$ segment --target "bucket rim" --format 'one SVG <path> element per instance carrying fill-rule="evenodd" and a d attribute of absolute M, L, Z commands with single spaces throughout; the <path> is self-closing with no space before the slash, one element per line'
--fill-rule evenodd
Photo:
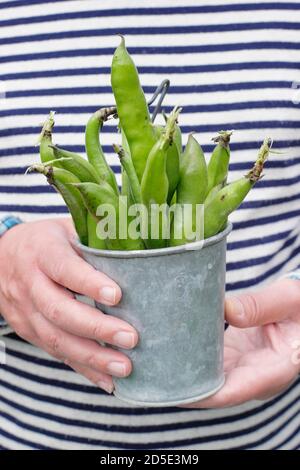
<path fill-rule="evenodd" d="M 232 230 L 232 223 L 229 221 L 225 229 L 212 237 L 183 245 L 172 247 L 154 249 L 136 250 L 127 251 L 123 250 L 105 250 L 88 247 L 84 245 L 77 239 L 72 240 L 72 241 L 78 249 L 85 253 L 99 257 L 114 258 L 145 258 L 163 256 L 192 252 L 193 251 L 197 251 L 204 248 L 218 243 L 225 239 Z"/>

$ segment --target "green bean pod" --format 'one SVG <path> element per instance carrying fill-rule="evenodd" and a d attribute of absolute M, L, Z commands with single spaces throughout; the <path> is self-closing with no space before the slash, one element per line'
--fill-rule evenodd
<path fill-rule="evenodd" d="M 108 204 L 117 210 L 117 203 L 118 199 L 113 190 L 107 183 L 99 185 L 94 183 L 85 182 L 76 184 L 76 188 L 78 189 L 81 195 L 83 201 L 87 209 L 97 223 L 102 219 L 97 215 L 97 211 L 99 207 L 104 204 Z M 123 249 L 117 237 L 115 238 L 107 238 L 104 240 L 106 245 L 108 249 L 113 250 L 121 250 Z M 118 224 L 116 228 L 118 230 Z M 115 218 L 118 220 L 118 217 Z"/>
<path fill-rule="evenodd" d="M 270 152 L 271 142 L 270 138 L 266 138 L 263 143 L 259 151 L 258 157 L 252 169 L 243 177 L 225 186 L 218 192 L 205 209 L 204 214 L 204 237 L 207 238 L 211 237 L 220 232 L 226 224 L 228 216 L 241 205 L 246 196 L 251 189 L 260 178 L 263 170 L 264 164 Z"/>
<path fill-rule="evenodd" d="M 220 184 L 225 184 L 227 180 L 228 171 L 230 155 L 230 149 L 229 144 L 232 131 L 220 131 L 218 136 L 212 139 L 217 144 L 210 158 L 208 165 L 208 176 L 207 195 L 211 190 L 212 188 Z"/>
<path fill-rule="evenodd" d="M 117 196 L 109 184 L 105 182 L 98 184 L 85 182 L 87 183 L 80 183 L 73 185 L 80 191 L 84 204 L 88 210 L 96 220 L 100 221 L 101 217 L 97 213 L 99 207 L 103 205 L 109 205 L 114 210 L 115 220 L 115 233 L 113 237 L 109 237 L 105 239 L 106 247 L 111 250 L 141 250 L 145 248 L 141 239 L 134 240 L 128 237 L 128 217 L 126 209 L 123 205 L 122 199 Z M 126 236 L 123 240 L 119 235 L 120 233 L 120 222 L 119 218 L 120 210 L 126 215 L 126 219 L 124 222 L 126 226 L 124 231 Z"/>
<path fill-rule="evenodd" d="M 167 204 L 169 189 L 169 182 L 166 170 L 168 150 L 173 141 L 175 126 L 179 114 L 181 110 L 180 108 L 175 108 L 169 117 L 164 131 L 159 139 L 152 148 L 147 160 L 146 166 L 141 183 L 141 189 L 142 201 L 148 211 L 148 238 L 145 242 L 148 248 L 161 248 L 166 246 L 166 240 L 163 236 L 162 229 L 162 222 L 161 217 L 154 222 L 151 217 L 154 213 L 153 205 L 161 206 L 163 204 Z M 156 239 L 151 238 L 151 230 L 160 234 Z"/>
<path fill-rule="evenodd" d="M 142 204 L 141 191 L 140 184 L 137 176 L 131 159 L 129 155 L 125 152 L 123 148 L 115 144 L 113 144 L 114 151 L 116 152 L 120 160 L 121 165 L 127 176 L 129 185 L 133 200 L 135 204 Z"/>
<path fill-rule="evenodd" d="M 203 204 L 207 190 L 208 178 L 207 169 L 203 150 L 193 135 L 190 133 L 182 158 L 180 172 L 180 181 L 177 188 L 177 202 L 180 203 Z"/>
<path fill-rule="evenodd" d="M 178 149 L 179 155 L 183 154 L 182 153 L 183 148 L 182 147 L 182 137 L 181 130 L 178 124 L 175 125 L 175 130 L 173 138 L 174 142 L 176 145 Z M 166 113 L 164 112 L 162 112 L 162 113 L 166 123 L 168 118 L 168 117 Z M 155 126 L 154 126 L 156 130 L 160 128 L 161 129 L 163 129 L 163 126 L 157 125 Z"/>
<path fill-rule="evenodd" d="M 182 152 L 182 136 L 180 127 L 176 123 L 175 127 L 174 138 L 174 142 L 177 147 L 179 155 L 180 156 Z"/>
<path fill-rule="evenodd" d="M 82 244 L 88 246 L 87 211 L 82 201 L 81 196 L 77 188 L 72 185 L 75 184 L 80 183 L 80 180 L 73 174 L 66 170 L 47 165 L 37 164 L 32 166 L 27 170 L 30 172 L 35 171 L 46 176 L 48 183 L 54 187 L 62 196 L 67 206 L 72 217 L 77 234 Z"/>
<path fill-rule="evenodd" d="M 167 151 L 166 171 L 168 179 L 169 185 L 167 201 L 169 205 L 170 204 L 179 182 L 180 168 L 180 155 L 181 151 L 178 149 L 182 148 L 181 139 L 181 134 L 179 126 L 175 125 L 173 138 Z M 164 131 L 164 126 L 155 126 L 156 133 L 158 138 L 161 136 Z"/>
<path fill-rule="evenodd" d="M 129 178 L 124 166 L 121 161 L 121 167 L 122 185 L 121 192 L 122 196 L 127 198 L 128 209 L 136 203 L 136 202 L 133 196 L 133 192 Z M 137 177 L 131 158 L 130 151 L 126 137 L 124 132 L 120 126 L 120 130 L 122 138 L 122 148 L 125 154 L 126 160 L 130 160 L 130 166 L 131 172 L 133 167 L 135 173 L 134 180 L 138 178 Z M 128 225 L 136 218 L 133 214 L 128 217 Z M 140 189 L 139 187 L 138 193 L 140 193 Z M 137 181 L 139 185 L 140 187 L 139 181 Z M 136 199 L 139 199 L 138 195 Z"/>
<path fill-rule="evenodd" d="M 177 198 L 176 203 L 180 205 L 183 208 L 185 204 L 191 205 L 191 211 L 189 215 L 191 216 L 190 224 L 191 230 L 196 231 L 196 215 L 197 205 L 203 204 L 207 190 L 207 182 L 208 180 L 206 162 L 202 148 L 192 134 L 190 134 L 181 160 L 180 177 L 179 183 L 177 187 Z M 188 234 L 190 238 L 187 238 L 183 231 L 184 224 L 188 223 L 181 218 L 179 212 L 175 218 L 174 216 L 170 242 L 170 246 L 175 246 L 184 244 L 193 241 L 192 234 Z M 177 234 L 182 233 L 182 238 L 177 238 Z M 188 213 L 184 213 L 185 217 L 188 217 Z"/>
<path fill-rule="evenodd" d="M 55 123 L 54 118 L 55 112 L 51 110 L 47 119 L 43 125 L 40 135 L 38 139 L 38 143 L 40 148 L 40 157 L 41 163 L 46 163 L 55 160 L 53 149 L 51 148 L 52 142 L 52 131 Z M 52 162 L 53 166 L 60 167 L 62 166 L 58 162 L 56 163 Z"/>
<path fill-rule="evenodd" d="M 130 185 L 127 174 L 123 167 L 121 165 L 121 174 L 122 180 L 121 195 L 126 196 L 128 200 L 128 204 L 129 206 L 133 204 L 134 202 L 132 196 L 132 192 L 130 188 Z M 122 138 L 122 147 L 128 158 L 131 158 L 130 151 L 126 137 L 121 127 L 120 126 L 120 130 Z"/>
<path fill-rule="evenodd" d="M 209 204 L 214 198 L 218 192 L 222 189 L 223 185 L 221 183 L 214 187 L 213 187 L 207 195 L 204 202 L 204 207 L 206 208 Z"/>
<path fill-rule="evenodd" d="M 85 135 L 85 143 L 88 160 L 95 169 L 99 177 L 109 183 L 117 195 L 119 193 L 118 187 L 114 173 L 107 162 L 100 142 L 99 134 L 104 122 L 107 121 L 108 117 L 116 113 L 116 107 L 112 107 L 110 108 L 103 108 L 96 111 L 90 118 L 86 126 Z"/>
<path fill-rule="evenodd" d="M 97 236 L 97 231 L 96 233 L 98 221 L 92 216 L 90 212 L 87 211 L 87 219 L 88 239 L 88 246 L 91 248 L 102 249 L 106 249 L 106 245 L 105 240 L 103 240 Z"/>
<path fill-rule="evenodd" d="M 131 192 L 128 176 L 123 167 L 121 167 L 121 180 L 122 178 L 121 194 L 122 196 L 126 196 L 128 199 L 128 201 L 131 197 L 132 199 Z"/>
<path fill-rule="evenodd" d="M 55 160 L 56 159 L 65 158 L 59 164 L 66 170 L 72 173 L 79 178 L 80 181 L 85 182 L 91 182 L 100 183 L 101 179 L 93 166 L 85 159 L 79 155 L 73 152 L 68 151 L 53 145 L 50 146 L 53 150 Z"/>
<path fill-rule="evenodd" d="M 121 42 L 114 53 L 111 70 L 111 83 L 121 127 L 126 136 L 130 150 L 132 161 L 139 179 L 141 182 L 144 171 L 146 165 L 147 157 L 156 141 L 156 137 L 150 117 L 148 107 L 139 79 L 138 72 L 134 63 L 126 48 L 124 38 L 121 36 Z"/>

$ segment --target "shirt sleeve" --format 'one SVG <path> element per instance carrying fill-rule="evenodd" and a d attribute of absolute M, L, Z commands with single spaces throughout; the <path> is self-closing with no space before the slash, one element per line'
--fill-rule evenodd
<path fill-rule="evenodd" d="M 294 271 L 292 271 L 283 275 L 282 278 L 286 278 L 291 279 L 300 280 L 300 268 Z"/>

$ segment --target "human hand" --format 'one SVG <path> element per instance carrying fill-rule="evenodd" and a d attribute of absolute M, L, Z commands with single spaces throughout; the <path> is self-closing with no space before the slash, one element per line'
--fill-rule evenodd
<path fill-rule="evenodd" d="M 96 343 L 100 341 L 128 349 L 135 346 L 139 337 L 133 327 L 120 319 L 102 313 L 96 309 L 77 301 L 68 289 L 87 296 L 103 304 L 114 305 L 121 300 L 121 291 L 118 285 L 104 274 L 97 271 L 82 259 L 71 244 L 71 239 L 76 236 L 70 219 L 54 219 L 21 224 L 9 230 L 0 240 L 0 313 L 19 336 L 34 344 L 65 363 L 97 385 L 110 393 L 113 391 L 112 375 L 122 377 L 130 374 L 132 366 L 128 357 L 120 352 Z"/>
<path fill-rule="evenodd" d="M 184 406 L 191 408 L 218 408 L 238 405 L 251 400 L 261 400 L 269 398 L 287 388 L 297 377 L 300 372 L 300 280 L 281 279 L 258 291 L 246 293 L 237 296 L 227 297 L 225 305 L 225 316 L 230 325 L 225 334 L 224 364 L 226 379 L 224 387 L 212 397 Z"/>

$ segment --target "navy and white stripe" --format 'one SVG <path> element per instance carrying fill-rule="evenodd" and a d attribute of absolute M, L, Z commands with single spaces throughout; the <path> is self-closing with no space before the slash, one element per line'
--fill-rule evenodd
<path fill-rule="evenodd" d="M 45 354 L 33 347 L 10 338 L 7 342 L 9 349 L 9 360 L 0 377 L 1 406 L 0 411 L 1 443 L 5 446 L 21 449 L 25 448 L 72 449 L 78 448 L 87 449 L 106 449 L 110 448 L 125 449 L 195 449 L 206 448 L 215 449 L 228 448 L 232 449 L 245 448 L 295 448 L 299 446 L 299 419 L 300 409 L 299 402 L 300 382 L 292 386 L 288 392 L 267 402 L 256 402 L 226 410 L 216 410 L 154 409 L 136 408 L 128 406 L 90 385 L 81 377 L 73 373 L 64 365 L 52 360 Z"/>
<path fill-rule="evenodd" d="M 231 179 L 239 177 L 250 168 L 262 139 L 269 134 L 274 140 L 274 149 L 282 153 L 272 155 L 265 171 L 266 176 L 249 195 L 240 209 L 233 215 L 234 229 L 228 241 L 227 289 L 236 291 L 259 285 L 298 267 L 300 263 L 300 189 L 300 57 L 299 53 L 300 5 L 298 1 L 239 1 L 235 0 L 201 1 L 161 0 L 152 0 L 151 5 L 136 0 L 68 1 L 0 1 L 0 216 L 10 212 L 26 220 L 66 215 L 66 209 L 58 195 L 36 174 L 23 175 L 26 167 L 37 160 L 38 154 L 35 144 L 41 123 L 50 109 L 56 110 L 55 141 L 65 147 L 83 153 L 83 130 L 89 115 L 97 108 L 113 103 L 109 79 L 111 55 L 119 40 L 114 34 L 122 32 L 139 68 L 142 83 L 148 97 L 164 78 L 170 78 L 171 84 L 165 107 L 167 111 L 177 104 L 183 105 L 181 123 L 184 134 L 195 131 L 208 156 L 212 148 L 211 138 L 220 129 L 236 129 L 232 140 Z M 274 448 L 296 448 L 300 446 L 299 401 L 300 383 L 294 384 L 288 392 L 265 403 L 252 403 L 228 410 L 197 411 L 193 410 L 148 410 L 129 407 L 88 385 L 78 376 L 31 346 L 12 337 L 6 337 L 8 365 L 0 368 L 0 422 L 1 446 L 11 448 Z M 104 128 L 103 141 L 109 162 L 119 175 L 119 166 L 111 147 L 116 130 L 116 123 L 111 122 Z"/>

